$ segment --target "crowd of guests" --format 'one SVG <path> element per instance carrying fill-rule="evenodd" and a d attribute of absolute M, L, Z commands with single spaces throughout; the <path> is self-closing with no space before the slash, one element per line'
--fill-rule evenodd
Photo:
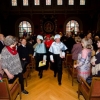
<path fill-rule="evenodd" d="M 76 67 L 78 72 L 77 76 L 78 82 L 81 75 L 85 80 L 91 75 L 94 77 L 95 76 L 100 76 L 100 67 L 96 68 L 95 69 L 96 65 L 100 64 L 100 41 L 99 36 L 95 36 L 94 40 L 92 37 L 92 35 L 90 32 L 88 33 L 83 37 L 74 34 L 74 37 L 73 34 L 70 32 L 65 35 L 59 34 L 54 35 L 56 36 L 52 36 L 49 34 L 45 35 L 47 36 L 38 35 L 32 36 L 27 39 L 25 38 L 21 38 L 19 39 L 15 37 L 10 35 L 5 37 L 4 36 L 3 34 L 0 34 L 0 76 L 3 76 L 4 72 L 7 75 L 9 83 L 13 83 L 16 78 L 19 78 L 19 82 L 21 85 L 21 89 L 23 93 L 28 94 L 28 90 L 27 92 L 24 88 L 23 73 L 27 72 L 26 71 L 26 68 L 30 61 L 29 55 L 33 55 L 32 56 L 35 60 L 36 64 L 35 68 L 38 72 L 38 75 L 40 79 L 43 77 L 43 70 L 47 70 L 50 63 L 50 66 L 52 66 L 54 73 L 54 77 L 58 76 L 57 77 L 58 83 L 60 86 L 62 83 L 62 62 L 64 58 L 65 58 L 67 53 L 72 54 L 73 63 L 75 61 L 77 61 L 78 62 L 74 65 L 75 69 Z M 44 66 L 40 67 L 39 64 L 42 60 L 42 63 L 45 63 Z M 92 57 L 95 57 L 95 59 L 91 61 Z M 92 74 L 93 71 L 95 73 L 96 71 L 96 74 Z M 91 72 L 91 68 L 92 68 L 92 72 Z"/>

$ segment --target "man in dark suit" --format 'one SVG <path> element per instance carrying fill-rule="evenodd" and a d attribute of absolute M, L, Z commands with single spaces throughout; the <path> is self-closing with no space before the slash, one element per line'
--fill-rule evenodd
<path fill-rule="evenodd" d="M 0 34 L 0 55 L 1 53 L 1 52 L 4 47 L 4 35 L 2 34 Z"/>
<path fill-rule="evenodd" d="M 28 50 L 26 46 L 26 39 L 22 39 L 21 44 L 18 48 L 18 50 L 19 56 L 22 64 L 23 70 L 23 74 L 26 70 L 26 67 L 29 62 L 29 54 Z"/>

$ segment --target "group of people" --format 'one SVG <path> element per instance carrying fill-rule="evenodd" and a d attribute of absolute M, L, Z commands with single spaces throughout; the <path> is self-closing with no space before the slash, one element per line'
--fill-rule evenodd
<path fill-rule="evenodd" d="M 92 82 L 92 77 L 100 77 L 100 65 L 99 67 L 100 61 L 100 41 L 99 36 L 96 36 L 93 41 L 92 36 L 92 35 L 93 34 L 89 33 L 82 39 L 79 37 L 77 37 L 75 38 L 76 44 L 74 44 L 71 52 L 72 53 L 72 57 L 73 61 L 77 61 L 78 62 L 74 65 L 75 69 L 76 67 L 77 69 L 78 74 L 77 72 L 77 78 L 80 83 L 80 75 L 86 82 L 91 76 L 91 80 Z"/>
<path fill-rule="evenodd" d="M 71 53 L 73 61 L 77 61 L 77 62 L 74 66 L 78 71 L 78 82 L 80 77 L 80 76 L 84 78 L 86 80 L 91 74 L 91 63 L 93 67 L 94 67 L 98 64 L 100 64 L 100 39 L 96 37 L 95 42 L 92 41 L 91 36 L 93 34 L 89 33 L 82 39 L 78 36 L 74 38 L 71 35 L 71 33 L 69 33 L 67 39 L 64 37 L 58 34 L 55 35 L 53 39 L 48 34 L 45 38 L 41 35 L 37 35 L 36 39 L 36 43 L 33 47 L 32 42 L 32 40 L 29 40 L 28 44 L 25 38 L 18 41 L 19 40 L 15 37 L 10 35 L 5 38 L 4 38 L 3 34 L 0 34 L 0 77 L 2 74 L 2 77 L 4 73 L 7 75 L 9 83 L 13 83 L 16 78 L 19 78 L 19 82 L 21 85 L 21 89 L 23 93 L 28 94 L 28 90 L 27 92 L 24 88 L 23 73 L 27 72 L 26 71 L 27 63 L 28 65 L 30 61 L 29 56 L 29 54 L 31 54 L 35 60 L 35 67 L 38 72 L 39 79 L 43 77 L 43 70 L 46 69 L 47 71 L 49 64 L 53 67 L 54 75 L 55 78 L 57 75 L 58 84 L 60 85 L 62 84 L 61 79 L 62 81 L 62 62 L 66 55 L 66 53 Z M 98 68 L 96 70 L 96 74 L 93 76 L 100 76 L 100 68 Z M 41 60 L 43 64 L 44 62 L 45 64 L 45 65 L 40 67 L 39 64 Z M 95 55 L 95 60 L 91 61 L 91 58 L 94 57 Z M 98 44 L 96 45 L 95 46 L 95 50 L 93 49 L 94 45 L 92 44 Z M 95 70 L 94 68 L 92 69 Z M 96 50 L 96 54 L 95 52 Z M 71 42 L 68 42 L 69 41 Z M 96 49 L 97 48 L 99 49 Z"/>
<path fill-rule="evenodd" d="M 54 37 L 54 42 L 49 40 L 45 41 L 47 40 L 43 41 L 43 37 L 40 35 L 37 36 L 37 44 L 34 50 L 34 56 L 32 57 L 35 57 L 36 63 L 36 68 L 39 72 L 38 74 L 40 77 L 41 79 L 43 75 L 43 70 L 45 66 L 39 67 L 39 63 L 40 61 L 47 62 L 48 64 L 49 60 L 48 60 L 50 56 L 51 65 L 54 67 L 54 77 L 56 77 L 57 72 L 58 74 L 58 84 L 61 85 L 62 73 L 62 59 L 65 58 L 65 52 L 67 49 L 67 48 L 60 40 L 61 36 L 58 34 L 57 33 Z M 45 45 L 46 43 L 46 47 Z"/>

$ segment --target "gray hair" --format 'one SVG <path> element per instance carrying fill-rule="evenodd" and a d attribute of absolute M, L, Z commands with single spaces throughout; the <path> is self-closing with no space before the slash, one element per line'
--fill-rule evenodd
<path fill-rule="evenodd" d="M 16 41 L 17 43 L 17 38 L 13 36 L 10 35 L 6 37 L 4 41 L 4 44 L 7 46 L 13 45 Z"/>

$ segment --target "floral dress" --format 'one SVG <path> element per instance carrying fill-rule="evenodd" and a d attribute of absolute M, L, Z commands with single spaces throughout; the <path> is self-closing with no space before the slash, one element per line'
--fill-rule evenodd
<path fill-rule="evenodd" d="M 91 54 L 91 50 L 87 49 L 88 50 L 85 50 L 83 54 L 87 55 L 86 56 L 85 58 L 82 57 L 82 53 L 81 51 L 78 55 L 78 64 L 79 66 L 77 68 L 78 72 L 77 77 L 79 81 L 79 78 L 80 76 L 86 80 L 87 77 L 90 76 L 90 66 Z"/>

